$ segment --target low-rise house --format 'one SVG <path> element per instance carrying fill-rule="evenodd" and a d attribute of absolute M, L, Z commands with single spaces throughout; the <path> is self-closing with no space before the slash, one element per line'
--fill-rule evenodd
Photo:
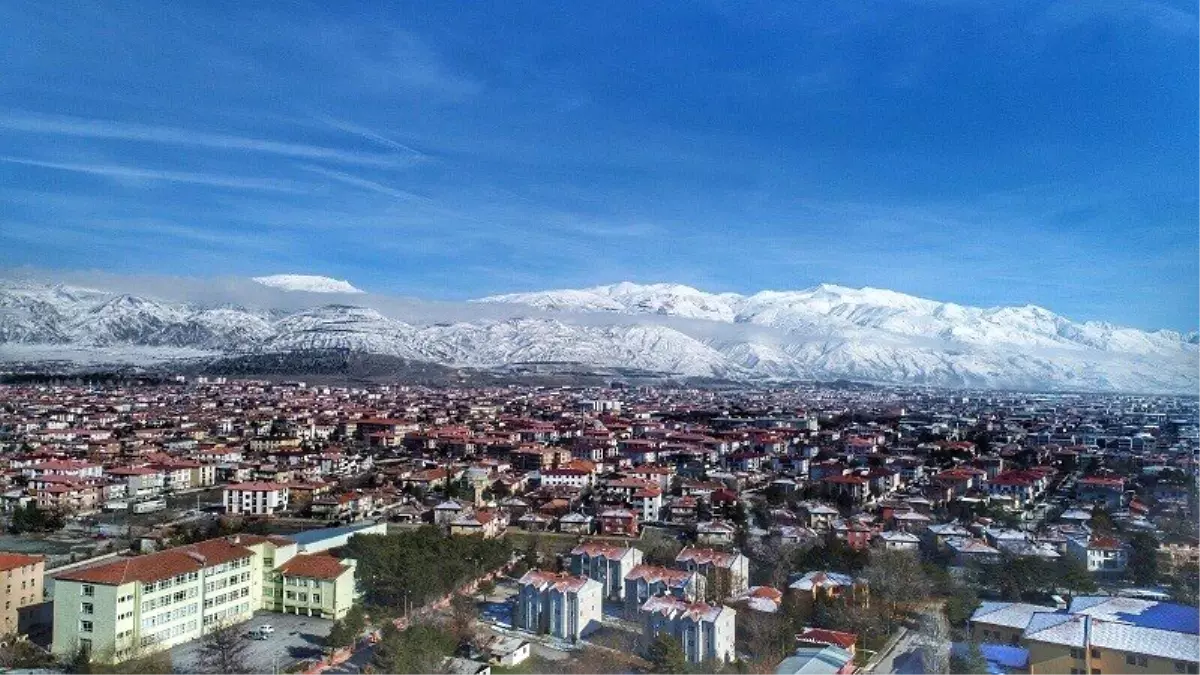
<path fill-rule="evenodd" d="M 737 532 L 736 526 L 722 521 L 710 521 L 697 525 L 696 532 L 697 542 L 706 546 L 720 546 L 733 544 L 736 538 Z"/>
<path fill-rule="evenodd" d="M 601 533 L 606 536 L 622 536 L 635 538 L 639 535 L 638 522 L 638 517 L 636 513 L 627 509 L 608 509 L 599 514 Z"/>
<path fill-rule="evenodd" d="M 855 668 L 854 659 L 852 653 L 840 647 L 831 645 L 799 646 L 792 655 L 784 659 L 776 668 L 775 673 L 781 675 L 840 674 L 854 673 Z"/>
<path fill-rule="evenodd" d="M 648 645 L 660 634 L 666 634 L 678 640 L 689 663 L 702 663 L 708 661 L 732 662 L 735 658 L 734 648 L 736 612 L 733 608 L 700 602 L 692 602 L 672 596 L 656 596 L 648 599 L 640 606 L 639 613 L 642 620 L 645 640 Z"/>
<path fill-rule="evenodd" d="M 519 589 L 514 610 L 514 627 L 536 633 L 547 633 L 557 638 L 575 641 L 600 627 L 602 618 L 603 589 L 598 581 L 584 577 L 552 573 L 539 570 L 529 570 L 518 582 Z"/>
<path fill-rule="evenodd" d="M 1129 547 L 1114 537 L 1108 536 L 1091 535 L 1087 537 L 1077 537 L 1068 539 L 1067 548 L 1067 553 L 1085 564 L 1089 572 L 1105 575 L 1114 575 L 1123 573 L 1128 563 Z"/>
<path fill-rule="evenodd" d="M 864 604 L 869 601 L 869 592 L 866 580 L 856 579 L 848 575 L 834 572 L 818 571 L 810 571 L 789 583 L 789 590 L 798 598 L 800 605 L 809 612 L 819 597 L 827 601 L 841 600 Z"/>
<path fill-rule="evenodd" d="M 876 541 L 879 545 L 888 550 L 894 550 L 917 551 L 920 545 L 920 540 L 916 535 L 902 531 L 887 531 L 876 534 Z"/>
<path fill-rule="evenodd" d="M 777 589 L 769 586 L 751 586 L 729 599 L 730 603 L 750 610 L 768 613 L 775 613 L 779 611 L 783 601 L 783 593 Z"/>
<path fill-rule="evenodd" d="M 955 565 L 963 566 L 972 562 L 987 563 L 999 561 L 1002 552 L 983 541 L 978 539 L 964 537 L 962 538 L 950 538 L 946 540 L 946 546 L 953 555 Z"/>
<path fill-rule="evenodd" d="M 518 638 L 493 635 L 483 645 L 483 649 L 488 654 L 491 665 L 507 668 L 511 668 L 523 662 L 529 658 L 531 651 L 531 642 Z"/>
<path fill-rule="evenodd" d="M 505 520 L 499 512 L 491 510 L 477 510 L 458 517 L 449 524 L 449 531 L 452 536 L 469 536 L 478 535 L 484 538 L 494 538 L 500 536 L 505 528 Z"/>
<path fill-rule="evenodd" d="M 573 512 L 562 516 L 558 522 L 560 532 L 573 534 L 586 535 L 592 534 L 594 520 L 591 516 L 578 512 Z"/>

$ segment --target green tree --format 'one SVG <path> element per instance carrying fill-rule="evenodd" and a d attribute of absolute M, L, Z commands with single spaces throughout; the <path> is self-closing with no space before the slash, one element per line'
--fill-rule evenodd
<path fill-rule="evenodd" d="M 1148 533 L 1138 532 L 1131 537 L 1127 574 L 1134 583 L 1143 586 L 1156 584 L 1159 580 L 1158 557 L 1158 542 L 1156 538 Z"/>
<path fill-rule="evenodd" d="M 35 669 L 48 668 L 54 665 L 54 660 L 52 656 L 29 640 L 23 635 L 13 632 L 0 636 L 0 669 Z"/>
<path fill-rule="evenodd" d="M 331 652 L 340 649 L 353 646 L 357 638 L 357 634 L 351 632 L 344 621 L 339 619 L 334 621 L 330 628 L 330 631 L 324 640 L 325 647 Z"/>
<path fill-rule="evenodd" d="M 446 659 L 453 654 L 458 645 L 452 634 L 432 624 L 421 624 L 412 626 L 401 632 L 389 623 L 384 629 L 380 641 L 377 645 L 371 665 L 377 672 L 401 674 L 418 673 L 446 673 Z"/>
<path fill-rule="evenodd" d="M 987 662 L 978 643 L 974 641 L 970 641 L 962 652 L 956 650 L 952 652 L 949 663 L 950 673 L 957 675 L 976 675 L 989 672 Z"/>
<path fill-rule="evenodd" d="M 1072 556 L 1068 556 L 1059 560 L 1057 585 L 1066 589 L 1073 594 L 1085 594 L 1095 592 L 1097 588 L 1097 584 L 1083 562 Z"/>
<path fill-rule="evenodd" d="M 651 665 L 651 673 L 661 674 L 684 673 L 687 669 L 687 663 L 686 656 L 679 642 L 671 635 L 664 633 L 658 633 L 647 648 L 646 657 Z"/>

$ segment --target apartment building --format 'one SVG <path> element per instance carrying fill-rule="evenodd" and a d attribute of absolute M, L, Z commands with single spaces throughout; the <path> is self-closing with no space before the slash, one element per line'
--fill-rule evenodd
<path fill-rule="evenodd" d="M 657 596 L 649 598 L 641 607 L 640 611 L 646 643 L 650 643 L 658 634 L 665 633 L 679 641 L 688 661 L 692 663 L 700 663 L 711 660 L 728 662 L 734 660 L 735 620 L 736 611 L 729 607 L 700 602 L 692 602 L 672 596 Z"/>
<path fill-rule="evenodd" d="M 272 611 L 331 619 L 340 619 L 346 614 L 356 595 L 355 582 L 356 561 L 351 559 L 341 560 L 327 554 L 297 554 L 274 570 L 273 583 L 266 596 L 264 607 Z"/>
<path fill-rule="evenodd" d="M 0 553 L 0 572 L 3 576 L 3 592 L 0 596 L 0 600 L 3 604 L 3 612 L 0 616 L 0 631 L 6 634 L 17 631 L 20 625 L 20 609 L 43 602 L 44 557 L 14 553 Z"/>
<path fill-rule="evenodd" d="M 558 638 L 574 641 L 600 627 L 602 619 L 603 588 L 598 581 L 584 577 L 553 573 L 540 570 L 529 570 L 519 581 L 519 590 L 514 613 L 514 626 L 524 630 L 537 633 L 547 633 Z"/>
<path fill-rule="evenodd" d="M 604 596 L 609 599 L 620 600 L 624 598 L 625 587 L 624 580 L 627 574 L 643 562 L 643 553 L 640 549 L 601 542 L 585 542 L 575 547 L 570 554 L 570 571 L 575 575 L 588 577 L 597 581 L 602 585 Z"/>
<path fill-rule="evenodd" d="M 354 562 L 321 555 L 297 555 L 297 543 L 285 537 L 238 534 L 140 556 L 122 558 L 68 571 L 54 577 L 54 615 L 52 652 L 65 656 L 84 648 L 101 661 L 120 661 L 139 651 L 165 649 L 200 637 L 204 632 L 218 626 L 247 620 L 260 609 L 334 618 L 344 615 L 354 600 Z"/>
<path fill-rule="evenodd" d="M 625 577 L 625 598 L 627 615 L 633 617 L 644 602 L 653 596 L 667 594 L 690 602 L 701 601 L 706 597 L 706 578 L 696 571 L 682 570 L 652 565 L 642 564 L 634 567 Z"/>
<path fill-rule="evenodd" d="M 289 502 L 289 490 L 287 485 L 273 482 L 246 482 L 226 486 L 223 491 L 223 502 L 227 514 L 238 515 L 270 516 L 286 510 Z"/>
<path fill-rule="evenodd" d="M 729 552 L 708 548 L 686 547 L 676 556 L 675 563 L 677 568 L 690 571 L 697 571 L 706 578 L 707 586 L 722 599 L 735 596 L 747 590 L 749 578 L 749 560 L 745 555 L 735 551 Z"/>

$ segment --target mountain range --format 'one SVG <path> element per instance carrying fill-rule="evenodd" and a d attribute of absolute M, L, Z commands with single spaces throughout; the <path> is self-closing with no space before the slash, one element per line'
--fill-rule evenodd
<path fill-rule="evenodd" d="M 347 282 L 303 275 L 256 277 L 257 286 L 288 298 L 250 303 L 183 301 L 65 285 L 0 280 L 0 360 L 77 359 L 83 354 L 96 361 L 125 351 L 140 360 L 339 349 L 453 366 L 492 368 L 531 362 L 566 362 L 601 367 L 627 367 L 673 375 L 753 381 L 848 380 L 952 387 L 1196 394 L 1200 385 L 1197 334 L 1124 328 L 1101 322 L 1075 322 L 1036 306 L 980 308 L 928 300 L 886 290 L 822 285 L 800 291 L 764 291 L 750 295 L 705 292 L 685 285 L 621 283 L 597 287 L 494 296 L 428 312 L 420 302 L 397 306 L 393 299 L 360 291 Z"/>

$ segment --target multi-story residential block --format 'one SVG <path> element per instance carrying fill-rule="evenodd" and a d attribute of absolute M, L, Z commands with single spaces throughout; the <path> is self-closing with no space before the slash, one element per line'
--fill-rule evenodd
<path fill-rule="evenodd" d="M 574 641 L 600 627 L 602 616 L 603 588 L 599 582 L 585 577 L 551 573 L 539 570 L 529 570 L 518 582 L 519 588 L 514 614 L 514 625 L 521 629 L 537 633 L 547 633 L 558 638 Z"/>
<path fill-rule="evenodd" d="M 351 559 L 339 560 L 329 554 L 296 554 L 275 569 L 273 582 L 264 605 L 267 609 L 284 613 L 318 617 L 329 619 L 341 619 L 356 599 L 355 579 L 356 561 Z"/>
<path fill-rule="evenodd" d="M 159 496 L 163 491 L 165 483 L 165 477 L 161 471 L 143 466 L 141 467 L 120 467 L 107 470 L 105 474 L 126 483 L 126 496 L 135 501 L 153 498 Z"/>
<path fill-rule="evenodd" d="M 54 577 L 53 653 L 65 656 L 83 648 L 102 661 L 120 661 L 139 651 L 157 651 L 195 639 L 212 628 L 249 619 L 256 610 L 265 609 L 332 619 L 343 616 L 355 599 L 354 562 L 320 554 L 297 554 L 297 542 L 284 537 L 239 534 L 134 557 L 122 558 L 64 572 Z"/>
<path fill-rule="evenodd" d="M 663 632 L 679 641 L 689 663 L 702 663 L 708 661 L 728 662 L 734 660 L 735 622 L 736 611 L 730 607 L 700 602 L 693 602 L 673 596 L 654 596 L 644 602 L 639 611 L 647 644 Z"/>
<path fill-rule="evenodd" d="M 620 600 L 624 598 L 626 576 L 636 567 L 642 563 L 644 553 L 639 549 L 632 547 L 624 547 L 602 542 L 586 542 L 574 548 L 570 554 L 570 571 L 576 575 L 588 577 L 597 581 L 602 585 L 604 596 L 609 599 Z"/>
<path fill-rule="evenodd" d="M 226 514 L 239 515 L 269 516 L 287 510 L 289 502 L 289 491 L 287 485 L 273 482 L 249 482 L 229 485 L 222 491 Z"/>
<path fill-rule="evenodd" d="M 706 588 L 719 601 L 740 594 L 749 587 L 749 558 L 737 551 L 730 552 L 707 548 L 686 547 L 676 556 L 675 565 L 680 569 L 699 572 L 706 580 Z"/>
<path fill-rule="evenodd" d="M 0 616 L 0 632 L 7 634 L 17 632 L 21 624 L 20 617 L 21 609 L 44 602 L 43 592 L 44 558 L 40 556 L 33 556 L 15 553 L 0 553 L 0 574 L 4 576 L 1 598 L 3 612 Z"/>
<path fill-rule="evenodd" d="M 627 616 L 634 616 L 641 605 L 648 599 L 657 595 L 666 594 L 691 602 L 702 601 L 706 596 L 706 578 L 696 571 L 675 569 L 653 565 L 640 564 L 634 567 L 624 578 L 625 588 L 624 594 Z"/>

